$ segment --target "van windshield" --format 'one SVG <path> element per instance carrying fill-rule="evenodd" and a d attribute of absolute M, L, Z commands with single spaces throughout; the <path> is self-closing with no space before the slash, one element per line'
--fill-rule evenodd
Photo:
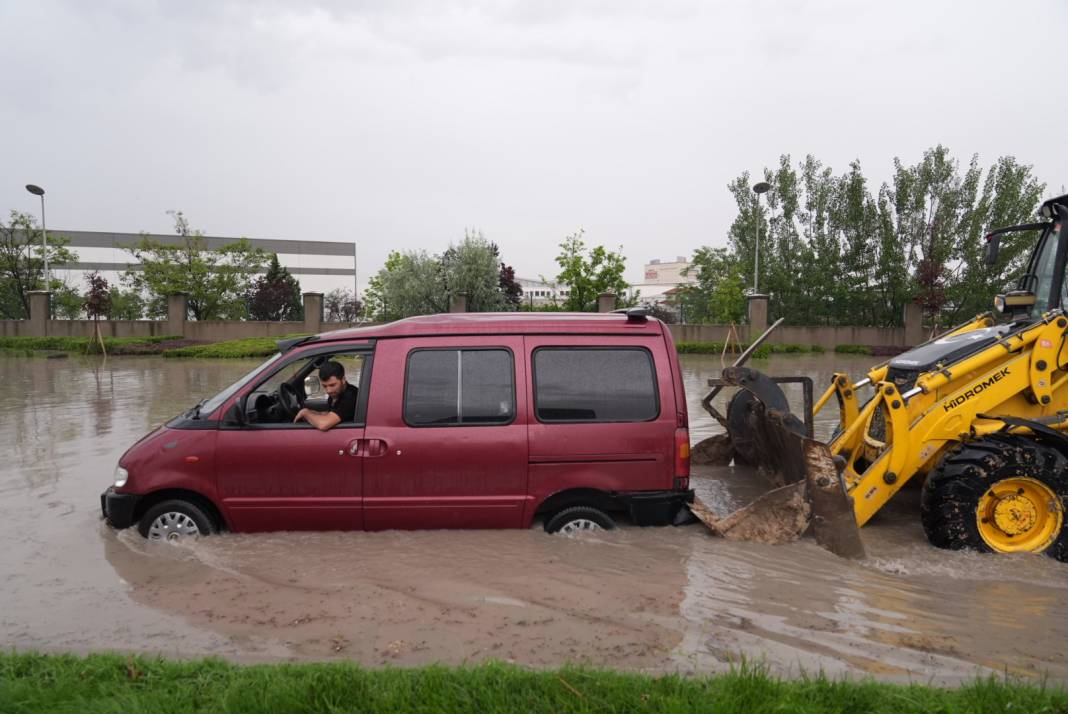
<path fill-rule="evenodd" d="M 204 416 L 210 414 L 217 409 L 228 399 L 265 368 L 282 357 L 280 352 L 275 354 L 240 378 L 221 392 L 203 403 L 199 411 L 199 415 Z"/>

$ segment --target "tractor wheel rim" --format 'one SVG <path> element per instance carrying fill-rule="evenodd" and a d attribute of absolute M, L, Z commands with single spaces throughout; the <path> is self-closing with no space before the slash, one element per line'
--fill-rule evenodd
<path fill-rule="evenodd" d="M 560 528 L 560 532 L 568 535 L 586 531 L 598 531 L 603 529 L 598 523 L 589 519 L 579 518 L 570 521 Z"/>
<path fill-rule="evenodd" d="M 1012 477 L 997 482 L 988 488 L 979 501 L 976 514 L 979 533 L 987 545 L 997 552 L 1042 552 L 1059 537 L 1064 521 L 1064 506 L 1057 494 L 1045 483 L 1031 477 Z"/>
<path fill-rule="evenodd" d="M 150 540 L 165 540 L 171 542 L 178 542 L 188 539 L 195 539 L 199 534 L 199 530 L 194 520 L 184 513 L 178 512 L 168 512 L 162 514 L 155 519 L 150 526 L 148 535 Z"/>

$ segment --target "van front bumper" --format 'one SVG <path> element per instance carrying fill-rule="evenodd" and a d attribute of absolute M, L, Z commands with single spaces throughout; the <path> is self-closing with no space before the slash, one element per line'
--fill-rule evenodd
<path fill-rule="evenodd" d="M 134 494 L 115 493 L 114 487 L 110 487 L 101 494 L 101 505 L 103 516 L 111 526 L 121 529 L 132 525 L 137 504 L 141 497 Z"/>
<path fill-rule="evenodd" d="M 685 504 L 692 503 L 695 491 L 691 490 L 680 490 L 626 493 L 617 495 L 618 500 L 625 504 L 632 520 L 637 526 L 663 526 L 673 524 L 677 515 Z"/>

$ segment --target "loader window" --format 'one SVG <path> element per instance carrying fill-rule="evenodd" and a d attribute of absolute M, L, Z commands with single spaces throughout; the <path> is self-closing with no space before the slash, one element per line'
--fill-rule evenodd
<path fill-rule="evenodd" d="M 533 356 L 535 410 L 538 420 L 544 422 L 636 422 L 653 420 L 660 414 L 656 381 L 651 353 L 642 348 L 537 348 Z"/>
<path fill-rule="evenodd" d="M 1056 297 L 1051 294 L 1055 277 L 1054 272 L 1058 244 L 1061 231 L 1061 224 L 1057 224 L 1047 235 L 1042 245 L 1041 252 L 1035 263 L 1034 271 L 1035 279 L 1034 290 L 1036 298 L 1032 316 L 1038 317 L 1051 308 L 1049 304 L 1051 297 Z M 1064 283 L 1059 289 L 1060 299 L 1055 307 L 1064 307 L 1066 293 Z"/>

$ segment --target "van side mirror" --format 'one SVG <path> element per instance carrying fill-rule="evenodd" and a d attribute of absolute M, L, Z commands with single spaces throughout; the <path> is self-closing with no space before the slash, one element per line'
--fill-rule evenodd
<path fill-rule="evenodd" d="M 989 234 L 986 238 L 986 244 L 984 258 L 985 265 L 989 267 L 996 265 L 999 253 L 1000 239 L 1000 235 L 996 234 Z"/>
<path fill-rule="evenodd" d="M 310 396 L 317 395 L 322 391 L 322 387 L 320 379 L 315 374 L 311 374 L 306 377 L 304 381 L 305 395 Z"/>
<path fill-rule="evenodd" d="M 227 411 L 224 417 L 223 424 L 231 426 L 240 426 L 245 424 L 245 416 L 243 406 L 244 400 L 239 398 Z"/>

